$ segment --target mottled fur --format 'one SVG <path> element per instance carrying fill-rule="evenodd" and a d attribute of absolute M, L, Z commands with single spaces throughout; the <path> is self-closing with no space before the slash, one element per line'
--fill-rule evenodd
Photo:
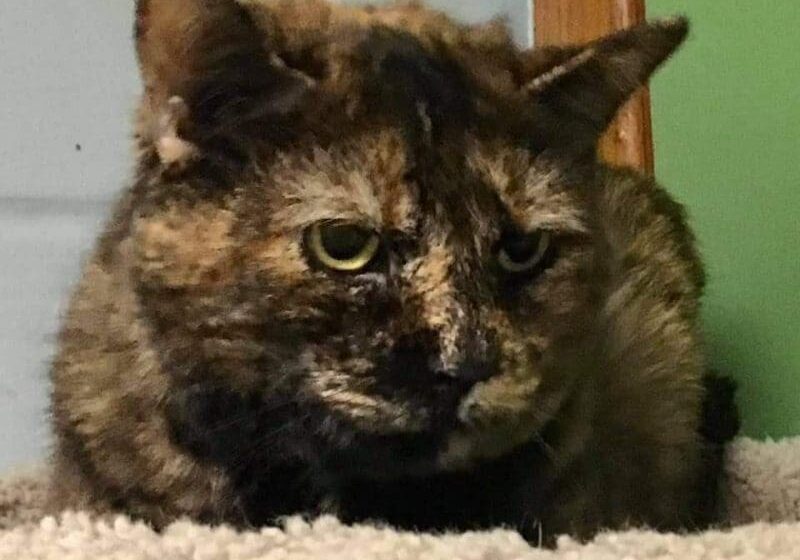
<path fill-rule="evenodd" d="M 59 505 L 128 512 L 159 526 L 181 516 L 240 525 L 268 523 L 281 514 L 330 511 L 348 520 L 375 519 L 417 528 L 515 526 L 530 538 L 567 531 L 585 537 L 600 528 L 642 523 L 665 529 L 705 524 L 715 505 L 703 502 L 703 487 L 717 475 L 707 470 L 700 428 L 704 366 L 697 320 L 704 275 L 681 208 L 649 178 L 595 162 L 596 141 L 621 104 L 680 43 L 687 29 L 682 20 L 645 25 L 585 47 L 519 53 L 501 25 L 467 28 L 416 5 L 364 10 L 330 6 L 319 0 L 139 0 L 136 38 L 146 90 L 137 118 L 138 178 L 121 200 L 72 299 L 53 370 L 52 415 L 57 436 L 55 493 Z M 309 257 L 303 233 L 315 223 L 331 220 L 355 221 L 380 232 L 384 248 L 370 269 L 352 276 L 325 270 Z M 507 230 L 551 232 L 554 250 L 536 273 L 522 279 L 501 275 L 494 261 L 498 241 Z"/>

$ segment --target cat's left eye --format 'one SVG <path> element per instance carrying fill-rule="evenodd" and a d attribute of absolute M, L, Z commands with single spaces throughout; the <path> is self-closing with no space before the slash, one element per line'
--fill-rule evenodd
<path fill-rule="evenodd" d="M 368 267 L 378 255 L 380 247 L 380 238 L 378 234 L 371 230 L 355 224 L 331 222 L 316 224 L 309 229 L 306 236 L 307 247 L 315 259 L 324 266 L 335 271 L 352 273 L 359 272 Z"/>
<path fill-rule="evenodd" d="M 497 263 L 503 272 L 510 274 L 523 274 L 532 272 L 543 263 L 548 254 L 551 244 L 551 234 L 543 230 L 525 234 L 517 233 L 503 234 L 497 249 Z"/>

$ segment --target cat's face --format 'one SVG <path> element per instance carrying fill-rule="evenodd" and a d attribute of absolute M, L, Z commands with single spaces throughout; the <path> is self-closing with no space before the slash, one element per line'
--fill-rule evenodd
<path fill-rule="evenodd" d="M 556 412 L 577 374 L 603 285 L 602 242 L 593 234 L 590 159 L 585 157 L 598 124 L 574 121 L 571 135 L 555 125 L 549 90 L 533 99 L 544 82 L 556 80 L 559 59 L 530 71 L 506 39 L 489 38 L 472 44 L 448 45 L 443 37 L 457 28 L 411 8 L 402 26 L 430 18 L 439 25 L 418 36 L 389 30 L 401 9 L 368 18 L 357 12 L 333 12 L 314 1 L 299 9 L 251 1 L 249 13 L 234 2 L 204 3 L 192 0 L 165 3 L 154 0 L 140 4 L 140 53 L 149 90 L 141 116 L 142 173 L 129 245 L 143 311 L 152 321 L 155 342 L 176 387 L 207 386 L 254 400 L 268 438 L 281 417 L 290 436 L 281 440 L 295 451 L 360 472 L 391 467 L 392 454 L 406 454 L 402 469 L 451 468 L 474 458 L 500 453 L 534 435 Z M 187 17 L 194 22 L 195 41 L 208 41 L 203 55 L 177 50 L 192 62 L 170 70 L 173 53 L 162 37 Z M 506 67 L 471 66 L 463 50 L 473 58 L 495 58 Z M 561 55 L 571 65 L 584 54 L 578 50 Z M 243 421 L 240 410 L 230 410 L 231 421 Z M 567 75 L 565 95 L 576 98 Z"/>

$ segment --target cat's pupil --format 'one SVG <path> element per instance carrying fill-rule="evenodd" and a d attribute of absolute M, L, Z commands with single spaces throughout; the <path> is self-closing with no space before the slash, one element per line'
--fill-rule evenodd
<path fill-rule="evenodd" d="M 371 232 L 357 226 L 342 224 L 340 225 L 328 225 L 321 228 L 321 240 L 323 247 L 330 257 L 343 261 L 352 259 L 360 255 L 368 243 L 371 237 Z"/>
<path fill-rule="evenodd" d="M 512 262 L 523 263 L 534 257 L 539 248 L 541 234 L 537 233 L 535 234 L 508 234 L 503 237 L 501 244 L 503 250 Z"/>

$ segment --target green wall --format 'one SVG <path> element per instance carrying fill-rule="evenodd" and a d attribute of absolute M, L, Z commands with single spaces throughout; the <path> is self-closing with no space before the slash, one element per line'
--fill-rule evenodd
<path fill-rule="evenodd" d="M 710 273 L 705 305 L 705 324 L 712 363 L 722 372 L 734 375 L 739 381 L 745 434 L 758 437 L 800 434 L 800 160 L 800 1 L 651 0 L 648 4 L 649 18 L 686 13 L 694 24 L 689 42 L 652 82 L 657 177 L 687 206 Z"/>

